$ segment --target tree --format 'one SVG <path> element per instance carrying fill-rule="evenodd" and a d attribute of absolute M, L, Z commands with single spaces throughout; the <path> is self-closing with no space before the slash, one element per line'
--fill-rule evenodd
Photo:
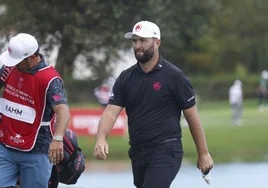
<path fill-rule="evenodd" d="M 262 69 L 267 68 L 268 56 L 268 19 L 266 10 L 268 9 L 268 1 L 264 0 L 237 0 L 233 1 L 221 0 L 222 8 L 215 19 L 214 30 L 213 37 L 218 40 L 219 51 L 215 55 L 219 58 L 215 59 L 218 63 L 218 64 L 222 71 L 234 71 L 236 66 L 242 65 L 250 73 L 258 72 L 259 73 Z"/>
<path fill-rule="evenodd" d="M 210 34 L 212 21 L 214 16 L 219 8 L 219 0 L 182 0 L 178 1 L 170 0 L 163 1 L 159 0 L 153 0 L 152 3 L 158 6 L 153 12 L 153 16 L 157 22 L 161 24 L 158 25 L 162 28 L 162 38 L 161 51 L 164 56 L 168 57 L 169 60 L 187 72 L 192 73 L 196 73 L 200 72 L 203 73 L 210 72 L 211 65 L 215 62 L 208 61 L 209 52 L 207 50 L 208 47 L 200 45 L 200 41 L 205 37 L 207 38 L 211 36 Z M 208 64 L 206 67 L 201 61 Z"/>
<path fill-rule="evenodd" d="M 135 18 L 143 13 L 142 11 L 138 12 L 141 7 L 146 7 L 146 2 L 137 3 L 133 0 L 126 1 L 122 0 L 107 1 L 101 0 L 75 0 L 71 1 L 65 0 L 36 0 L 30 2 L 26 0 L 14 1 L 5 1 L 1 0 L 0 3 L 6 6 L 6 13 L 0 17 L 0 22 L 2 26 L 0 32 L 2 38 L 6 38 L 15 33 L 24 32 L 31 33 L 37 38 L 41 45 L 46 44 L 45 50 L 49 54 L 55 45 L 59 46 L 59 50 L 56 68 L 62 76 L 70 76 L 73 70 L 75 60 L 85 61 L 88 62 L 88 66 L 92 71 L 93 77 L 102 79 L 108 76 L 111 72 L 109 65 L 111 59 L 119 57 L 117 49 L 121 49 L 125 44 L 123 40 L 123 35 L 124 31 L 128 30 L 129 23 L 134 22 Z M 95 54 L 101 51 L 103 54 L 103 58 L 99 59 Z"/>
<path fill-rule="evenodd" d="M 8 1 L 0 0 L 0 4 L 4 4 L 7 8 L 6 14 L 2 15 L 0 18 L 1 27 L 0 32 L 2 38 L 7 39 L 12 33 L 25 32 L 32 33 L 40 42 L 40 44 L 45 44 L 45 50 L 49 55 L 53 46 L 59 46 L 59 51 L 56 68 L 63 77 L 70 76 L 73 70 L 75 61 L 77 60 L 86 62 L 92 73 L 92 78 L 97 79 L 102 79 L 107 77 L 112 71 L 110 64 L 111 60 L 119 58 L 118 51 L 129 49 L 130 45 L 129 41 L 123 39 L 124 32 L 131 30 L 133 25 L 140 20 L 149 20 L 157 23 L 161 30 L 162 38 L 161 53 L 174 64 L 178 65 L 186 71 L 200 72 L 211 66 L 199 66 L 200 59 L 207 56 L 207 52 L 199 42 L 207 34 L 210 29 L 211 18 L 217 9 L 217 0 L 201 0 L 197 1 L 191 0 L 168 0 L 164 1 L 158 0 L 150 0 L 146 1 L 136 0 L 115 0 L 111 1 L 97 0 L 37 0 L 33 1 L 23 0 L 18 1 L 12 0 Z M 103 55 L 100 59 L 99 54 Z M 201 57 L 199 60 L 195 57 Z"/>

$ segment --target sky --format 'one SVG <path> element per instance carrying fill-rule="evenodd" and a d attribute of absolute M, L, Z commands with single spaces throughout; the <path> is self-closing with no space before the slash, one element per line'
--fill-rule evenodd
<path fill-rule="evenodd" d="M 120 51 L 119 54 L 121 55 L 121 59 L 116 61 L 112 62 L 112 66 L 114 67 L 114 71 L 112 75 L 115 78 L 117 78 L 122 71 L 128 68 L 136 63 L 136 60 L 132 49 L 126 52 Z M 75 65 L 75 69 L 73 73 L 73 77 L 76 79 L 84 79 L 90 76 L 91 72 L 82 61 L 76 61 Z M 56 59 L 58 54 L 58 49 L 59 48 L 55 47 L 50 56 L 45 57 L 46 62 L 47 62 L 52 65 L 55 66 Z"/>

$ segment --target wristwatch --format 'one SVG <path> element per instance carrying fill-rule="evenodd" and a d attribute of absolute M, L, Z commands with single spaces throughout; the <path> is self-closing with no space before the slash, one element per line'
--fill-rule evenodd
<path fill-rule="evenodd" d="M 63 141 L 63 137 L 58 135 L 54 135 L 56 136 L 53 136 L 53 140 L 55 140 L 61 142 Z"/>

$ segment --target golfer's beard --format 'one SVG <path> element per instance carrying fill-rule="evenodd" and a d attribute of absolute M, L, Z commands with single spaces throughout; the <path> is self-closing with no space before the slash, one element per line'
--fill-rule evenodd
<path fill-rule="evenodd" d="M 137 55 L 137 51 L 135 51 L 135 56 L 138 61 L 139 62 L 143 64 L 148 62 L 153 56 L 154 54 L 154 50 L 153 46 L 151 47 L 147 50 L 143 52 L 145 53 L 141 56 Z"/>

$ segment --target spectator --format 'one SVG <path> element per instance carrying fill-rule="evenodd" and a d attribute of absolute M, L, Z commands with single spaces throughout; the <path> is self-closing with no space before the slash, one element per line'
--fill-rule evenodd
<path fill-rule="evenodd" d="M 242 102 L 243 104 L 243 99 L 242 82 L 239 80 L 235 80 L 232 86 L 230 87 L 229 92 L 229 103 L 231 104 L 232 110 L 232 120 L 233 124 L 237 126 L 241 126 L 242 124 L 242 119 L 241 121 L 243 108 Z"/>
<path fill-rule="evenodd" d="M 268 72 L 267 70 L 263 70 L 261 74 L 261 78 L 259 82 L 259 86 L 257 90 L 258 98 L 259 107 L 259 111 L 262 112 L 265 110 L 268 110 Z"/>
<path fill-rule="evenodd" d="M 106 107 L 108 103 L 112 89 L 112 87 L 115 81 L 114 78 L 111 77 L 106 80 L 104 80 L 102 84 L 96 88 L 94 90 L 94 94 L 96 97 L 99 103 L 104 107 Z"/>

